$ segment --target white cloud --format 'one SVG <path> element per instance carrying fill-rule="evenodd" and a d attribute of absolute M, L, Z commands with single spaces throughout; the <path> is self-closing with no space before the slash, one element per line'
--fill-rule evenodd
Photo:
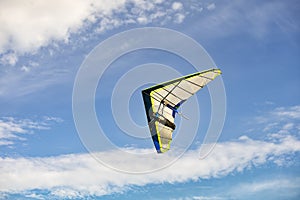
<path fill-rule="evenodd" d="M 59 123 L 63 122 L 63 119 L 62 119 L 58 117 L 49 116 L 45 116 L 44 115 L 43 120 L 47 121 L 51 121 L 49 122 L 53 121 Z"/>
<path fill-rule="evenodd" d="M 212 3 L 208 5 L 207 8 L 209 10 L 214 10 L 216 7 L 214 3 Z"/>
<path fill-rule="evenodd" d="M 264 181 L 253 183 L 248 183 L 241 185 L 240 184 L 239 190 L 245 190 L 252 193 L 259 192 L 265 190 L 275 190 L 281 188 L 299 188 L 300 186 L 299 184 L 300 182 L 298 177 L 298 185 L 295 185 L 295 182 L 291 183 L 290 180 L 286 179 L 272 180 Z M 296 177 L 295 179 L 297 179 Z"/>
<path fill-rule="evenodd" d="M 60 83 L 64 80 L 64 81 L 68 81 L 71 77 L 70 76 L 70 70 L 62 69 L 51 66 L 36 67 L 40 64 L 30 61 L 32 62 L 28 62 L 28 65 L 23 65 L 20 68 L 16 67 L 10 67 L 0 72 L 0 94 L 1 98 L 6 99 L 14 98 L 24 96 L 43 89 L 48 86 Z"/>
<path fill-rule="evenodd" d="M 23 123 L 21 122 L 19 123 L 14 121 L 14 119 L 8 118 L 10 119 L 0 120 L 0 140 L 2 140 L 6 141 L 10 139 L 16 139 L 21 138 L 16 134 L 23 134 L 27 132 L 24 128 L 23 130 Z"/>
<path fill-rule="evenodd" d="M 25 194 L 25 197 L 33 199 L 44 200 L 44 199 L 43 195 L 39 195 L 34 193 L 30 194 Z"/>
<path fill-rule="evenodd" d="M 62 122 L 57 120 L 60 118 L 55 118 L 47 117 L 47 120 L 35 121 L 27 119 L 17 119 L 10 117 L 3 117 L 5 118 L 0 118 L 0 146 L 14 145 L 15 141 L 25 140 L 25 135 L 28 134 L 32 134 L 34 130 L 43 130 L 50 129 L 50 123 L 51 121 L 58 122 Z"/>
<path fill-rule="evenodd" d="M 21 3 L 17 0 L 10 1 L 0 1 L 0 65 L 17 66 L 13 68 L 11 67 L 2 68 L 0 75 L 0 96 L 6 98 L 23 96 L 45 88 L 50 85 L 70 81 L 70 73 L 74 68 L 74 62 L 71 68 L 68 64 L 72 62 L 67 59 L 63 65 L 57 58 L 66 50 L 72 49 L 73 56 L 78 53 L 77 49 L 81 49 L 81 53 L 86 50 L 83 46 L 88 46 L 87 43 L 109 30 L 130 25 L 134 25 L 138 26 L 151 24 L 157 26 L 169 23 L 182 23 L 185 17 L 190 12 L 185 12 L 184 8 L 179 9 L 179 3 L 175 4 L 175 10 L 171 8 L 172 3 L 158 0 L 149 1 L 137 0 L 103 0 L 99 1 L 95 0 L 89 0 L 85 1 L 77 0 L 65 0 L 43 1 L 35 0 L 28 2 Z M 39 68 L 35 65 L 42 65 Z"/>
<path fill-rule="evenodd" d="M 175 15 L 175 19 L 174 22 L 180 24 L 178 23 L 182 23 L 184 21 L 185 17 L 186 16 L 180 13 L 179 13 Z"/>
<path fill-rule="evenodd" d="M 281 107 L 273 108 L 273 110 L 255 118 L 255 122 L 259 124 L 264 126 L 264 128 L 259 127 L 259 130 L 263 130 L 263 132 L 271 134 L 274 138 L 274 135 L 280 136 L 284 134 L 300 135 L 300 130 L 297 124 L 299 124 L 300 118 L 300 105 L 295 105 L 297 106 Z M 253 131 L 259 131 L 255 129 L 254 129 Z"/>
<path fill-rule="evenodd" d="M 26 73 L 30 72 L 31 70 L 32 69 L 33 69 L 39 66 L 39 64 L 38 63 L 33 61 L 29 61 L 28 64 L 29 65 L 21 65 L 23 66 L 19 69 L 22 71 Z"/>
<path fill-rule="evenodd" d="M 240 183 L 239 185 L 234 186 L 230 189 L 229 190 L 228 194 L 232 196 L 234 196 L 238 199 L 245 196 L 253 196 L 253 194 L 256 194 L 266 192 L 270 192 L 274 193 L 275 192 L 278 196 L 276 197 L 281 197 L 281 199 L 292 199 L 297 196 L 299 195 L 300 181 L 299 177 L 288 178 L 282 177 L 274 177 L 267 180 L 258 180 L 251 182 Z M 298 190 L 297 195 L 293 192 L 296 191 Z"/>
<path fill-rule="evenodd" d="M 172 5 L 172 9 L 175 10 L 181 10 L 183 7 L 182 3 L 178 2 L 174 2 Z"/>
<path fill-rule="evenodd" d="M 164 0 L 154 0 L 152 1 L 156 4 L 160 4 L 163 3 Z"/>
<path fill-rule="evenodd" d="M 266 1 L 247 1 L 234 0 L 230 1 L 223 1 L 218 3 L 218 9 L 215 8 L 215 4 L 211 4 L 206 7 L 209 10 L 215 9 L 211 12 L 199 19 L 196 25 L 202 29 L 197 31 L 208 37 L 226 37 L 237 34 L 248 34 L 256 39 L 264 39 L 269 35 L 273 34 L 274 30 L 292 36 L 293 33 L 299 33 L 300 28 L 296 19 L 297 14 L 292 8 L 293 4 L 282 1 L 274 1 L 270 2 Z"/>
<path fill-rule="evenodd" d="M 14 143 L 12 141 L 8 141 L 0 138 L 0 146 L 4 146 L 11 145 Z M 1 134 L 0 137 L 2 137 Z"/>
<path fill-rule="evenodd" d="M 133 174 L 121 173 L 110 169 L 97 162 L 88 154 L 73 154 L 44 158 L 0 158 L 0 191 L 4 193 L 16 193 L 38 189 L 47 190 L 57 197 L 64 198 L 83 198 L 87 196 L 100 196 L 130 189 L 130 186 L 141 186 L 152 183 L 167 183 L 184 182 L 189 180 L 206 179 L 225 176 L 233 172 L 240 172 L 251 167 L 262 165 L 268 162 L 273 162 L 285 155 L 300 151 L 300 141 L 290 135 L 289 137 L 281 138 L 279 142 L 274 143 L 250 139 L 246 137 L 239 141 L 218 143 L 212 153 L 203 160 L 199 160 L 198 150 L 193 150 L 189 151 L 172 165 L 159 171 L 139 175 Z M 160 159 L 167 159 L 171 157 L 167 154 L 155 155 L 151 158 L 143 161 L 126 157 L 111 151 L 98 153 L 102 154 L 118 163 L 118 166 L 130 166 L 133 168 L 142 168 L 151 165 L 155 166 Z M 141 149 L 132 149 L 131 152 L 137 154 L 141 152 Z M 142 151 L 154 151 L 151 149 Z"/>
<path fill-rule="evenodd" d="M 265 101 L 264 104 L 267 105 L 275 105 L 275 103 L 271 101 Z"/>
<path fill-rule="evenodd" d="M 0 56 L 0 63 L 3 65 L 9 65 L 13 66 L 17 63 L 18 59 L 17 55 L 14 53 L 10 53 L 12 52 L 4 54 L 1 58 Z M 1 54 L 1 50 L 0 52 Z"/>
<path fill-rule="evenodd" d="M 0 1 L 0 10 L 1 14 L 0 21 L 2 25 L 0 29 L 0 52 L 5 52 L 6 49 L 13 49 L 19 52 L 30 52 L 34 51 L 40 47 L 49 44 L 53 40 L 59 39 L 67 41 L 69 36 L 70 31 L 73 31 L 79 28 L 83 24 L 83 20 L 86 19 L 91 12 L 91 1 L 81 2 L 83 1 L 76 1 L 78 2 L 68 0 L 47 2 L 43 1 L 33 1 L 21 3 L 16 0 L 10 1 Z"/>
<path fill-rule="evenodd" d="M 294 124 L 292 123 L 288 123 L 283 126 L 283 130 L 288 130 L 286 131 L 293 129 L 294 128 Z"/>
<path fill-rule="evenodd" d="M 91 35 L 104 32 L 121 26 L 125 26 L 129 24 L 144 25 L 152 23 L 155 25 L 163 25 L 167 22 L 182 23 L 187 15 L 193 15 L 203 9 L 203 3 L 190 0 L 183 3 L 178 1 L 166 2 L 159 0 L 146 1 L 138 0 L 101 0 L 103 1 L 91 0 L 84 1 L 76 0 L 65 0 L 43 1 L 34 0 L 26 3 L 21 3 L 17 0 L 0 1 L 0 24 L 0 57 L 2 64 L 15 65 L 18 60 L 18 55 L 22 55 L 25 53 L 36 53 L 42 47 L 54 46 L 63 42 L 67 43 L 71 41 L 73 37 L 78 36 L 75 41 L 87 40 Z M 233 1 L 229 3 L 221 3 L 217 11 L 210 14 L 203 16 L 197 20 L 197 25 L 209 35 L 222 33 L 221 36 L 225 36 L 231 33 L 245 31 L 259 37 L 266 35 L 270 27 L 276 25 L 285 31 L 290 30 L 299 31 L 299 27 L 293 16 L 289 13 L 288 4 L 278 1 L 270 3 L 266 2 L 259 3 L 255 2 L 247 2 Z M 205 7 L 209 10 L 215 9 L 216 5 L 211 3 Z"/>
<path fill-rule="evenodd" d="M 217 178 L 229 175 L 230 173 L 242 172 L 269 163 L 273 163 L 281 167 L 290 166 L 298 153 L 300 152 L 300 141 L 297 136 L 293 136 L 290 132 L 295 130 L 294 126 L 290 125 L 295 121 L 290 121 L 282 126 L 287 132 L 283 134 L 277 129 L 278 133 L 274 133 L 269 135 L 266 141 L 251 139 L 247 136 L 241 136 L 238 140 L 217 143 L 213 151 L 209 156 L 202 160 L 199 159 L 199 149 L 187 151 L 183 156 L 174 163 L 168 167 L 151 173 L 137 174 L 131 174 L 118 172 L 107 167 L 98 162 L 88 154 L 72 154 L 41 158 L 37 157 L 18 158 L 0 157 L 0 195 L 19 193 L 24 193 L 27 195 L 37 195 L 32 190 L 45 190 L 56 198 L 85 198 L 88 196 L 98 196 L 127 191 L 133 186 L 143 186 L 147 184 L 172 183 L 170 184 L 192 180 Z M 137 157 L 129 157 L 114 151 L 99 152 L 100 157 L 104 157 L 118 165 L 121 169 L 125 166 L 130 169 L 136 169 L 141 172 L 144 169 L 155 168 L 160 159 L 165 160 L 174 160 L 173 154 L 169 153 L 161 155 L 153 155 L 144 159 L 143 154 L 149 152 L 153 152 L 153 149 L 135 149 L 125 150 L 135 154 L 142 155 Z M 227 194 L 237 196 L 247 193 L 254 193 L 279 188 L 284 183 L 286 189 L 295 188 L 299 188 L 299 180 L 295 186 L 284 179 L 279 180 L 275 179 L 242 184 L 237 191 L 234 186 Z M 27 130 L 19 124 L 26 124 L 26 128 L 36 128 L 41 125 L 29 121 L 16 123 L 16 120 L 7 118 L 5 123 L 0 123 L 0 127 L 10 131 L 26 134 Z M 296 106 L 276 109 L 268 114 L 271 120 L 280 122 L 281 117 L 276 114 L 280 113 L 289 111 L 294 112 Z M 44 116 L 45 122 L 50 121 L 61 122 L 59 118 Z M 195 196 L 195 199 L 219 199 L 216 197 Z M 290 119 L 295 120 L 294 116 L 298 116 L 293 114 Z M 266 124 L 258 124 L 264 126 Z"/>
<path fill-rule="evenodd" d="M 21 70 L 25 72 L 29 72 L 30 70 L 30 68 L 24 65 L 21 67 Z"/>
<path fill-rule="evenodd" d="M 298 106 L 287 107 L 289 108 L 285 107 L 280 107 L 275 109 L 272 113 L 272 114 L 282 118 L 283 119 L 288 119 L 286 118 L 291 119 L 289 118 L 296 119 L 300 119 L 300 106 L 296 105 Z"/>
<path fill-rule="evenodd" d="M 138 17 L 137 20 L 140 24 L 147 24 L 148 22 L 147 18 L 145 17 Z"/>
<path fill-rule="evenodd" d="M 226 198 L 218 197 L 211 197 L 199 196 L 195 196 L 191 199 L 194 200 L 222 200 Z"/>
<path fill-rule="evenodd" d="M 89 25 L 94 24 L 100 21 L 99 25 L 99 29 L 105 31 L 126 24 L 128 20 L 133 20 L 144 17 L 148 19 L 146 23 L 153 22 L 150 18 L 152 14 L 159 12 L 164 12 L 171 16 L 178 10 L 183 8 L 182 4 L 178 2 L 172 3 L 173 13 L 165 8 L 165 4 L 160 1 L 124 0 L 104 0 L 100 1 L 92 0 L 83 1 L 77 0 L 65 0 L 43 1 L 33 0 L 33 1 L 21 3 L 17 0 L 0 1 L 0 11 L 2 14 L 0 17 L 1 28 L 0 26 L 0 54 L 10 50 L 19 54 L 26 53 L 32 53 L 38 50 L 40 47 L 47 46 L 57 41 L 61 41 L 68 42 L 72 33 L 77 33 L 90 26 Z M 10 54 L 4 59 L 11 64 L 16 63 L 16 58 L 10 57 L 14 54 Z M 142 20 L 144 25 L 146 20 Z"/>

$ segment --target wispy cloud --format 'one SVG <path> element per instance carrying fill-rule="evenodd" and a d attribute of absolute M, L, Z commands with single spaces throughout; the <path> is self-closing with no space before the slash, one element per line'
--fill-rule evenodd
<path fill-rule="evenodd" d="M 285 177 L 273 175 L 266 179 L 263 177 L 255 178 L 250 181 L 241 180 L 232 183 L 228 185 L 224 185 L 221 190 L 219 188 L 215 188 L 213 191 L 209 192 L 210 194 L 198 196 L 191 196 L 175 198 L 174 200 L 216 200 L 239 199 L 260 199 L 264 198 L 269 199 L 298 199 L 300 192 L 299 193 L 300 183 L 300 177 L 283 176 Z"/>
<path fill-rule="evenodd" d="M 281 135 L 285 135 L 289 134 L 297 136 L 300 136 L 300 126 L 298 125 L 300 120 L 300 105 L 295 105 L 297 106 L 283 107 L 277 107 L 273 109 L 273 110 L 255 118 L 255 121 L 265 127 L 262 130 L 262 131 L 269 134 L 273 137 L 275 136 L 280 137 Z"/>
<path fill-rule="evenodd" d="M 212 3 L 208 5 L 207 8 L 209 10 L 214 10 L 216 7 L 215 3 Z"/>
<path fill-rule="evenodd" d="M 264 181 L 249 183 L 247 183 L 241 184 L 238 190 L 241 192 L 249 192 L 254 193 L 266 190 L 273 190 L 285 188 L 300 188 L 300 179 L 298 178 L 294 178 L 296 179 L 292 182 L 288 179 L 276 179 Z"/>
<path fill-rule="evenodd" d="M 205 15 L 197 21 L 198 32 L 202 32 L 204 36 L 217 37 L 226 37 L 234 35 L 247 34 L 257 39 L 265 39 L 272 34 L 275 30 L 285 34 L 299 33 L 300 29 L 298 25 L 297 16 L 297 12 L 292 1 L 287 2 L 279 1 L 243 1 L 236 0 L 232 1 L 227 1 L 212 3 L 207 5 L 206 8 L 210 11 L 209 14 Z"/>
<path fill-rule="evenodd" d="M 17 141 L 21 141 L 26 140 L 25 135 L 29 134 L 33 134 L 35 130 L 45 130 L 50 129 L 50 124 L 53 122 L 62 122 L 62 119 L 58 118 L 50 117 L 44 117 L 44 119 L 38 121 L 34 121 L 29 119 L 18 119 L 11 117 L 3 117 L 1 118 L 0 119 L 0 146 L 8 146 L 12 145 Z"/>
<path fill-rule="evenodd" d="M 195 196 L 189 199 L 194 200 L 224 200 L 225 198 L 213 196 L 213 197 L 198 196 Z M 188 200 L 188 198 L 186 199 Z"/>
<path fill-rule="evenodd" d="M 286 107 L 279 107 L 274 110 L 271 114 L 281 118 L 282 120 L 291 119 L 300 119 L 300 106 L 296 105 L 298 106 Z"/>
<path fill-rule="evenodd" d="M 235 196 L 238 200 L 239 198 L 243 198 L 246 196 L 250 197 L 255 195 L 256 194 L 271 193 L 276 194 L 276 198 L 283 199 L 295 199 L 300 196 L 299 195 L 300 181 L 299 177 L 274 177 L 267 180 L 256 180 L 251 182 L 247 182 L 241 183 L 238 185 L 234 185 L 228 190 L 227 195 L 230 196 Z"/>
<path fill-rule="evenodd" d="M 193 196 L 191 197 L 184 197 L 172 198 L 169 200 L 225 200 L 225 198 L 214 196 Z"/>
<path fill-rule="evenodd" d="M 62 80 L 66 81 L 70 79 L 69 75 L 71 74 L 70 70 L 66 69 L 66 67 L 58 68 L 59 67 L 47 66 L 39 67 L 38 63 L 30 61 L 25 66 L 25 64 L 20 67 L 11 67 L 7 68 L 5 67 L 1 68 L 0 73 L 0 96 L 7 99 L 24 96 L 43 89 L 48 86 L 57 84 L 62 82 Z"/>

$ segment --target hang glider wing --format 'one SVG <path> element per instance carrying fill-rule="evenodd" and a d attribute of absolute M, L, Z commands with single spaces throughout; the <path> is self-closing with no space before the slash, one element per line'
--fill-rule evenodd
<path fill-rule="evenodd" d="M 147 117 L 148 124 L 155 147 L 158 153 L 164 153 L 170 149 L 170 144 L 172 140 L 172 134 L 175 128 L 174 119 L 179 107 L 188 99 L 211 81 L 221 74 L 221 70 L 217 69 L 211 69 L 209 70 L 195 73 L 153 86 L 142 91 L 142 94 Z"/>

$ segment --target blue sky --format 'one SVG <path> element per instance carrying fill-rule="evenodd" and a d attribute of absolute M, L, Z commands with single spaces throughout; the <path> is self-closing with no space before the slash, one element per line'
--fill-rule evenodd
<path fill-rule="evenodd" d="M 208 1 L 204 0 L 170 1 L 152 0 L 78 1 L 60 0 L 48 2 L 33 1 L 21 3 L 14 1 L 0 1 L 0 199 L 202 199 L 299 199 L 300 181 L 300 138 L 300 95 L 299 88 L 300 62 L 299 57 L 300 49 L 299 2 L 295 0 L 279 1 Z M 181 132 L 177 129 L 174 134 L 175 138 L 168 153 L 161 155 L 156 154 L 146 126 L 146 119 L 140 93 L 142 89 L 158 82 L 195 72 L 195 67 L 186 60 L 175 54 L 157 49 L 140 49 L 121 56 L 107 67 L 96 88 L 95 97 L 96 115 L 105 135 L 113 143 L 114 149 L 105 149 L 103 141 L 94 140 L 97 148 L 102 149 L 91 155 L 82 139 L 87 133 L 78 131 L 73 118 L 72 99 L 75 79 L 84 61 L 89 61 L 93 49 L 100 43 L 124 31 L 147 27 L 167 28 L 185 34 L 203 47 L 223 73 L 216 81 L 223 82 L 226 94 L 226 119 L 219 139 L 211 153 L 203 159 L 199 159 L 199 153 L 211 120 L 211 91 L 218 87 L 212 83 L 209 89 L 205 88 L 183 106 L 182 110 L 191 120 L 175 119 L 183 127 Z M 179 159 L 176 153 L 181 137 L 192 136 L 190 132 L 197 133 L 183 155 Z M 100 57 L 129 45 L 139 38 L 134 38 L 123 43 L 111 45 Z M 167 36 L 165 41 L 184 48 L 185 44 L 178 44 Z M 128 104 L 121 113 L 118 106 L 126 100 Z M 127 124 L 127 133 L 116 121 Z M 113 96 L 117 84 L 121 88 L 117 96 Z M 200 127 L 192 131 L 189 123 Z M 213 66 L 200 66 L 205 70 Z M 85 119 L 86 125 L 92 119 Z M 91 131 L 91 135 L 96 137 L 96 133 Z M 200 119 L 194 119 L 199 113 Z"/>

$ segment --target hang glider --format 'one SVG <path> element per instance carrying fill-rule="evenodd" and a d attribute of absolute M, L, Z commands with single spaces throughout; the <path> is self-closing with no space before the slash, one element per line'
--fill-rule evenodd
<path fill-rule="evenodd" d="M 172 134 L 176 127 L 174 121 L 176 113 L 183 116 L 178 110 L 178 109 L 184 102 L 201 89 L 211 81 L 221 74 L 221 69 L 211 69 L 204 71 L 195 73 L 188 75 L 169 81 L 156 85 L 146 89 L 142 90 L 142 94 L 146 113 L 147 117 L 148 124 L 154 145 L 158 153 L 164 153 L 170 149 L 170 144 L 172 140 Z"/>

